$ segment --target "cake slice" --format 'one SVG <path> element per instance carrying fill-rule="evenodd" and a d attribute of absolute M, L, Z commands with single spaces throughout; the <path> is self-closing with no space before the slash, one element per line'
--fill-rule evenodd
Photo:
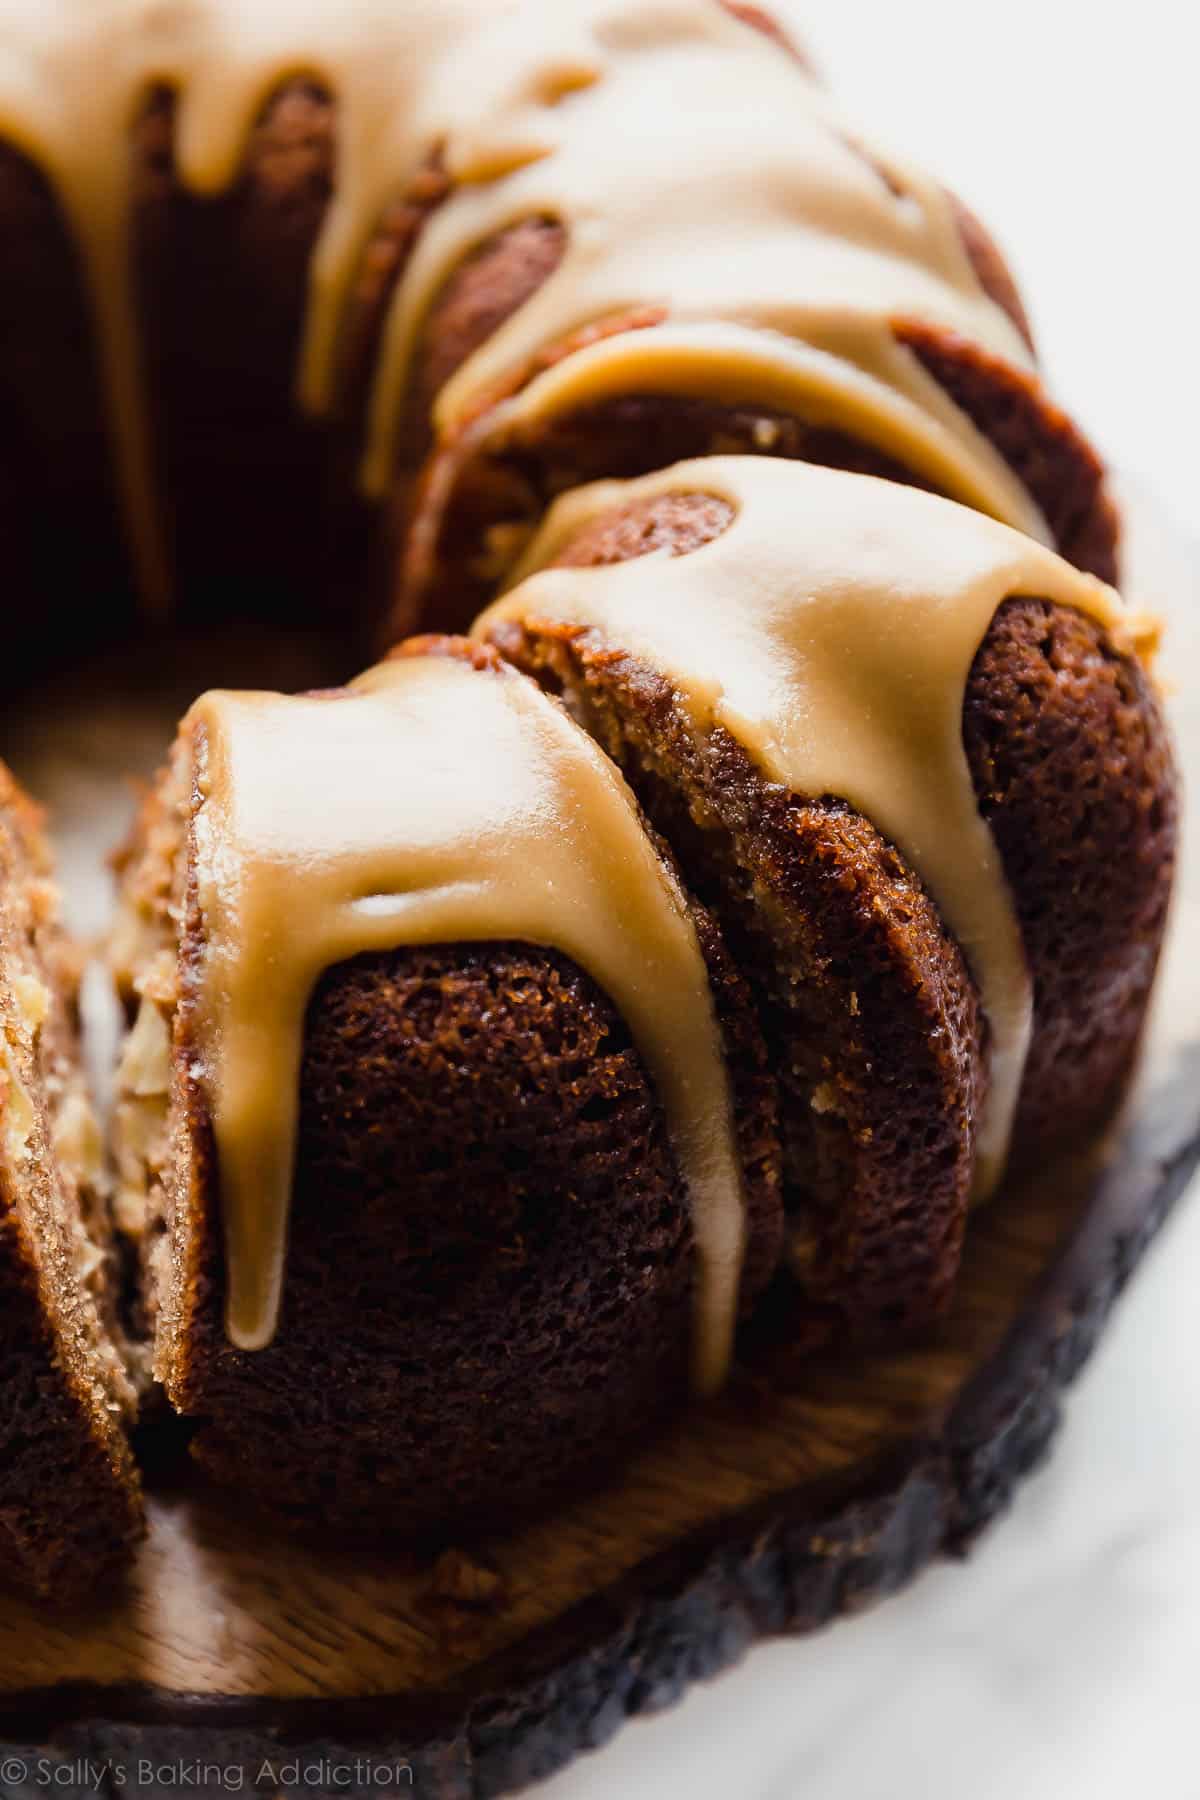
<path fill-rule="evenodd" d="M 101 1140 L 81 1067 L 75 1013 L 77 959 L 57 920 L 57 898 L 37 810 L 0 764 L 0 1544 L 4 1576 L 25 1589 L 60 1601 L 83 1595 L 114 1573 L 129 1556 L 142 1526 L 140 1484 L 127 1433 L 136 1413 L 136 1395 L 120 1313 L 120 1272 L 107 1196 Z"/>
<path fill-rule="evenodd" d="M 191 1450 L 207 1472 L 298 1529 L 442 1536 L 519 1517 L 600 1476 L 728 1361 L 732 1327 L 776 1271 L 782 1238 L 773 1088 L 749 998 L 709 917 L 686 897 L 619 775 L 559 706 L 490 651 L 453 640 L 418 640 L 348 688 L 313 696 L 214 694 L 194 706 L 125 853 L 113 959 L 129 1018 L 114 1120 L 123 1217 L 142 1212 L 143 1261 L 158 1375 L 177 1411 L 198 1423 Z M 718 1197 L 736 1226 L 711 1258 L 691 1176 L 717 1145 L 728 1180 Z M 704 1299 L 714 1267 L 723 1293 L 719 1318 Z M 668 1089 L 696 1127 L 677 1134 Z M 715 1355 L 696 1363 L 711 1321 Z"/>

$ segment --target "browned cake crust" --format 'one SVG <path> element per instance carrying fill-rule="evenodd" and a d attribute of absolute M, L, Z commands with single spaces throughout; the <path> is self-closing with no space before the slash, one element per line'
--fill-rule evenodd
<path fill-rule="evenodd" d="M 781 796 L 722 731 L 700 744 L 666 680 L 597 633 L 540 622 L 496 627 L 500 650 L 553 686 L 623 767 L 648 813 L 676 850 L 688 882 L 721 915 L 728 941 L 758 996 L 780 1087 L 788 1205 L 813 1241 L 800 1268 L 810 1294 L 858 1326 L 920 1319 L 937 1310 L 952 1284 L 965 1214 L 972 1132 L 982 1096 L 981 1039 L 974 986 L 919 882 L 867 821 L 837 802 Z M 963 737 L 982 809 L 996 835 L 1022 924 L 1036 992 L 1034 1038 L 1022 1093 L 1015 1150 L 1018 1157 L 1084 1131 L 1109 1113 L 1129 1068 L 1161 940 L 1173 864 L 1176 798 L 1171 751 L 1157 702 L 1138 665 L 1119 655 L 1098 625 L 1043 601 L 1014 599 L 1001 608 L 970 671 Z M 682 554 L 719 533 L 730 518 L 727 503 L 699 494 L 640 500 L 591 524 L 559 559 L 576 567 L 623 560 L 653 550 Z M 803 985 L 781 1006 L 777 968 Z"/>
<path fill-rule="evenodd" d="M 142 1529 L 140 1485 L 125 1432 L 132 1396 L 108 1330 L 114 1322 L 115 1269 L 103 1262 L 109 1239 L 108 1220 L 88 1215 L 71 1173 L 51 1148 L 75 1054 L 66 948 L 42 891 L 48 870 L 38 814 L 0 764 L 0 1027 L 4 1048 L 0 1082 L 0 1560 L 3 1581 L 58 1599 L 80 1599 L 103 1586 L 126 1561 Z M 23 1043 L 34 1045 L 27 1063 Z"/>
<path fill-rule="evenodd" d="M 414 487 L 399 483 L 394 502 L 393 539 L 403 547 L 398 560 L 390 630 L 398 634 L 423 620 L 449 630 L 465 626 L 555 495 L 591 479 L 633 477 L 677 461 L 712 453 L 772 454 L 923 485 L 922 479 L 875 447 L 833 429 L 764 408 L 735 408 L 667 393 L 631 393 L 497 436 L 488 436 L 486 411 L 434 452 Z M 1016 369 L 954 334 L 913 320 L 896 320 L 895 333 L 1008 461 L 1045 515 L 1062 553 L 1108 581 L 1114 581 L 1119 528 L 1098 455 L 1032 374 Z M 415 385 L 423 403 L 554 270 L 566 247 L 565 229 L 553 219 L 527 219 L 489 239 L 451 278 L 433 305 L 422 335 Z M 964 244 L 981 285 L 1033 345 L 1028 320 L 1013 276 L 996 243 L 969 207 L 950 195 Z M 651 329 L 664 315 L 650 311 L 596 322 L 585 341 L 637 325 Z M 576 345 L 547 346 L 538 367 L 557 361 Z M 514 386 L 536 371 L 513 377 Z"/>
<path fill-rule="evenodd" d="M 1031 350 L 1036 352 L 1032 329 L 1020 291 L 1003 252 L 984 223 L 964 201 L 950 189 L 946 192 L 955 212 L 962 241 L 980 284 L 989 297 L 1012 319 Z"/>
<path fill-rule="evenodd" d="M 1138 1043 L 1166 922 L 1177 847 L 1180 796 L 1170 739 L 1157 694 L 1137 660 L 1119 654 L 1099 623 L 1043 600 L 1018 598 L 1002 606 L 975 659 L 965 696 L 962 733 L 980 805 L 995 837 L 1015 900 L 1034 983 L 1035 1025 L 1017 1119 L 1016 1154 L 1025 1157 L 1104 1122 L 1118 1101 Z"/>
<path fill-rule="evenodd" d="M 128 1561 L 143 1529 L 140 1481 L 123 1427 L 105 1430 L 90 1396 L 91 1371 L 84 1362 L 64 1357 L 64 1346 L 49 1319 L 29 1237 L 19 1220 L 17 1202 L 6 1181 L 0 1183 L 0 1538 L 3 1582 L 61 1602 L 84 1600 L 107 1585 Z"/>
<path fill-rule="evenodd" d="M 908 346 L 973 423 L 1000 450 L 1042 510 L 1060 552 L 1078 566 L 1111 583 L 1116 583 L 1119 530 L 1118 514 L 1105 486 L 1105 468 L 1096 452 L 1065 413 L 1053 403 L 1038 380 L 955 335 L 907 320 L 896 322 L 896 336 Z"/>
<path fill-rule="evenodd" d="M 795 420 L 691 406 L 670 395 L 636 395 L 555 423 L 543 441 L 443 446 L 413 489 L 435 389 L 545 278 L 561 255 L 562 227 L 552 220 L 523 220 L 472 257 L 437 300 L 409 401 L 392 506 L 377 515 L 354 492 L 365 392 L 387 303 L 424 222 L 449 189 L 435 154 L 388 211 L 367 248 L 346 325 L 337 416 L 324 422 L 301 419 L 294 398 L 309 263 L 333 189 L 337 103 L 310 82 L 290 81 L 270 100 L 248 143 L 242 176 L 225 195 L 201 199 L 184 191 L 173 172 L 173 108 L 168 95 L 154 97 L 135 131 L 135 253 L 146 382 L 171 526 L 180 611 L 191 619 L 235 612 L 290 623 L 301 617 L 345 632 L 348 670 L 378 634 L 466 624 L 496 573 L 495 545 L 538 517 L 551 493 L 597 474 L 634 475 L 647 467 L 646 436 L 661 440 L 656 463 L 722 449 L 762 449 L 765 429 L 774 452 L 907 479 L 907 473 L 867 447 Z M 119 537 L 91 337 L 74 251 L 46 182 L 17 151 L 0 145 L 0 240 L 5 246 L 6 285 L 0 304 L 0 439 L 26 492 L 6 555 L 47 594 L 88 593 L 71 625 L 77 655 L 135 623 Z M 1109 575 L 1117 533 L 1096 456 L 1031 379 L 918 322 L 901 321 L 897 331 L 1024 478 L 1073 560 Z M 963 239 L 986 291 L 1021 319 L 1014 283 L 997 249 L 963 209 Z M 661 315 L 649 308 L 589 330 L 653 324 Z M 417 524 L 411 556 L 398 561 L 405 527 Z M 542 361 L 569 353 L 571 345 L 545 346 Z"/>
<path fill-rule="evenodd" d="M 223 1252 L 211 1125 L 201 1089 L 188 1078 L 200 924 L 193 901 L 182 949 L 184 971 L 177 1064 L 183 1086 L 184 1180 L 166 1195 L 167 1226 L 180 1260 L 162 1299 L 158 1363 L 173 1404 L 200 1423 L 193 1452 L 209 1471 L 299 1527 L 444 1535 L 522 1514 L 608 1465 L 682 1400 L 691 1330 L 691 1232 L 687 1199 L 668 1143 L 663 1114 L 625 1025 L 596 985 L 560 954 L 515 944 L 454 945 L 360 957 L 327 972 L 313 995 L 305 1026 L 298 1153 L 282 1321 L 273 1345 L 247 1356 L 225 1338 Z M 746 1310 L 777 1268 L 782 1230 L 774 1093 L 748 995 L 711 921 L 695 911 L 725 1039 L 747 1185 L 749 1246 L 741 1296 Z M 522 679 L 486 651 L 442 643 L 408 648 L 467 656 L 485 679 Z"/>
<path fill-rule="evenodd" d="M 759 407 L 732 408 L 680 395 L 632 394 L 585 407 L 547 421 L 530 442 L 512 435 L 503 450 L 466 453 L 466 439 L 430 460 L 398 534 L 404 542 L 390 631 L 408 628 L 420 612 L 446 626 L 461 628 L 485 604 L 555 496 L 598 478 L 632 478 L 707 454 L 774 454 L 920 485 L 895 459 L 832 428 L 810 426 L 795 416 Z"/>

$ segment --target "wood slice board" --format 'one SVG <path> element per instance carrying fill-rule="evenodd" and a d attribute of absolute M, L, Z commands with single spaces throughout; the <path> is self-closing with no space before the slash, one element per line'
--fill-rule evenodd
<path fill-rule="evenodd" d="M 1106 1143 L 1009 1187 L 974 1220 L 957 1301 L 935 1340 L 896 1354 L 799 1360 L 765 1339 L 746 1351 L 729 1395 L 686 1419 L 632 1461 L 608 1487 L 521 1531 L 434 1560 L 289 1543 L 186 1480 L 152 1495 L 150 1535 L 125 1593 L 91 1613 L 66 1618 L 8 1599 L 0 1607 L 0 1794 L 119 1792 L 226 1791 L 240 1775 L 246 1789 L 484 1798 L 509 1792 L 603 1741 L 629 1716 L 663 1707 L 769 1634 L 810 1630 L 893 1592 L 939 1553 L 963 1551 L 1044 1453 L 1060 1420 L 1063 1390 L 1086 1359 L 1120 1290 L 1200 1158 L 1200 969 L 1191 950 L 1200 921 L 1200 854 L 1190 851 L 1140 1085 Z M 39 712 L 8 722 L 5 750 L 56 808 L 68 837 L 68 869 L 112 841 L 120 790 L 109 765 L 162 740 L 146 722 L 145 670 L 124 665 L 39 698 Z M 1175 574 L 1171 670 L 1200 669 L 1200 609 Z M 1175 709 L 1185 765 L 1200 776 L 1200 701 L 1186 697 Z M 174 711 L 173 679 L 198 686 L 195 646 L 155 677 L 156 705 Z M 231 670 L 228 647 L 214 646 L 222 680 L 264 678 L 252 661 Z M 93 924 L 103 899 L 77 877 L 76 917 Z"/>

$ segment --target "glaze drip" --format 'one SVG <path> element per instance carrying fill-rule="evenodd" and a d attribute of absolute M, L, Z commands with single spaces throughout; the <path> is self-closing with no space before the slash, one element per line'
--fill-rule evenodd
<path fill-rule="evenodd" d="M 334 696 L 293 698 L 263 693 L 212 692 L 198 700 L 186 725 L 195 745 L 197 801 L 192 832 L 202 945 L 200 1058 L 216 1136 L 227 1241 L 228 1331 L 238 1348 L 259 1349 L 274 1335 L 282 1298 L 305 1008 L 322 971 L 368 950 L 465 941 L 516 940 L 554 948 L 576 961 L 611 999 L 628 1026 L 655 1084 L 691 1206 L 696 1254 L 694 1384 L 701 1393 L 719 1387 L 730 1358 L 744 1236 L 742 1182 L 729 1088 L 704 959 L 682 894 L 644 831 L 635 801 L 613 765 L 537 686 L 509 671 L 476 671 L 460 658 L 410 656 L 383 663 Z"/>

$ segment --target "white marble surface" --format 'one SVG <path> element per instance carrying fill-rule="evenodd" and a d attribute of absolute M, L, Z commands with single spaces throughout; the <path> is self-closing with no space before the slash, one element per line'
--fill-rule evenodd
<path fill-rule="evenodd" d="M 1195 1691 L 1200 1642 L 1200 1207 L 1185 1203 L 1137 1278 L 1073 1397 L 1055 1455 L 966 1563 L 939 1566 L 883 1608 L 812 1638 L 769 1644 L 663 1717 L 629 1725 L 612 1744 L 536 1790 L 546 1800 L 803 1800 L 1129 1800 L 1198 1800 Z M 786 8 L 837 88 L 874 134 L 943 172 L 995 228 L 1024 279 L 1044 352 L 1060 391 L 1104 445 L 1200 541 L 1200 437 L 1193 418 L 1200 398 L 1200 243 L 1195 194 L 1200 135 L 1194 95 L 1196 26 L 1184 7 L 1150 0 L 1132 9 L 1090 0 L 1013 0 L 989 9 L 932 0 L 803 0 Z"/>
<path fill-rule="evenodd" d="M 669 1715 L 629 1725 L 612 1744 L 537 1790 L 547 1800 L 657 1800 L 666 1795 L 702 1800 L 1049 1800 L 1193 1799 L 1200 1791 L 1195 1752 L 1195 1681 L 1200 1635 L 1200 1506 L 1197 1501 L 1200 1384 L 1195 1295 L 1200 1272 L 1200 1205 L 1184 1206 L 1127 1295 L 1109 1335 L 1074 1395 L 1055 1457 L 965 1563 L 936 1567 L 897 1600 L 817 1636 L 762 1646 L 731 1674 L 697 1689 Z"/>

